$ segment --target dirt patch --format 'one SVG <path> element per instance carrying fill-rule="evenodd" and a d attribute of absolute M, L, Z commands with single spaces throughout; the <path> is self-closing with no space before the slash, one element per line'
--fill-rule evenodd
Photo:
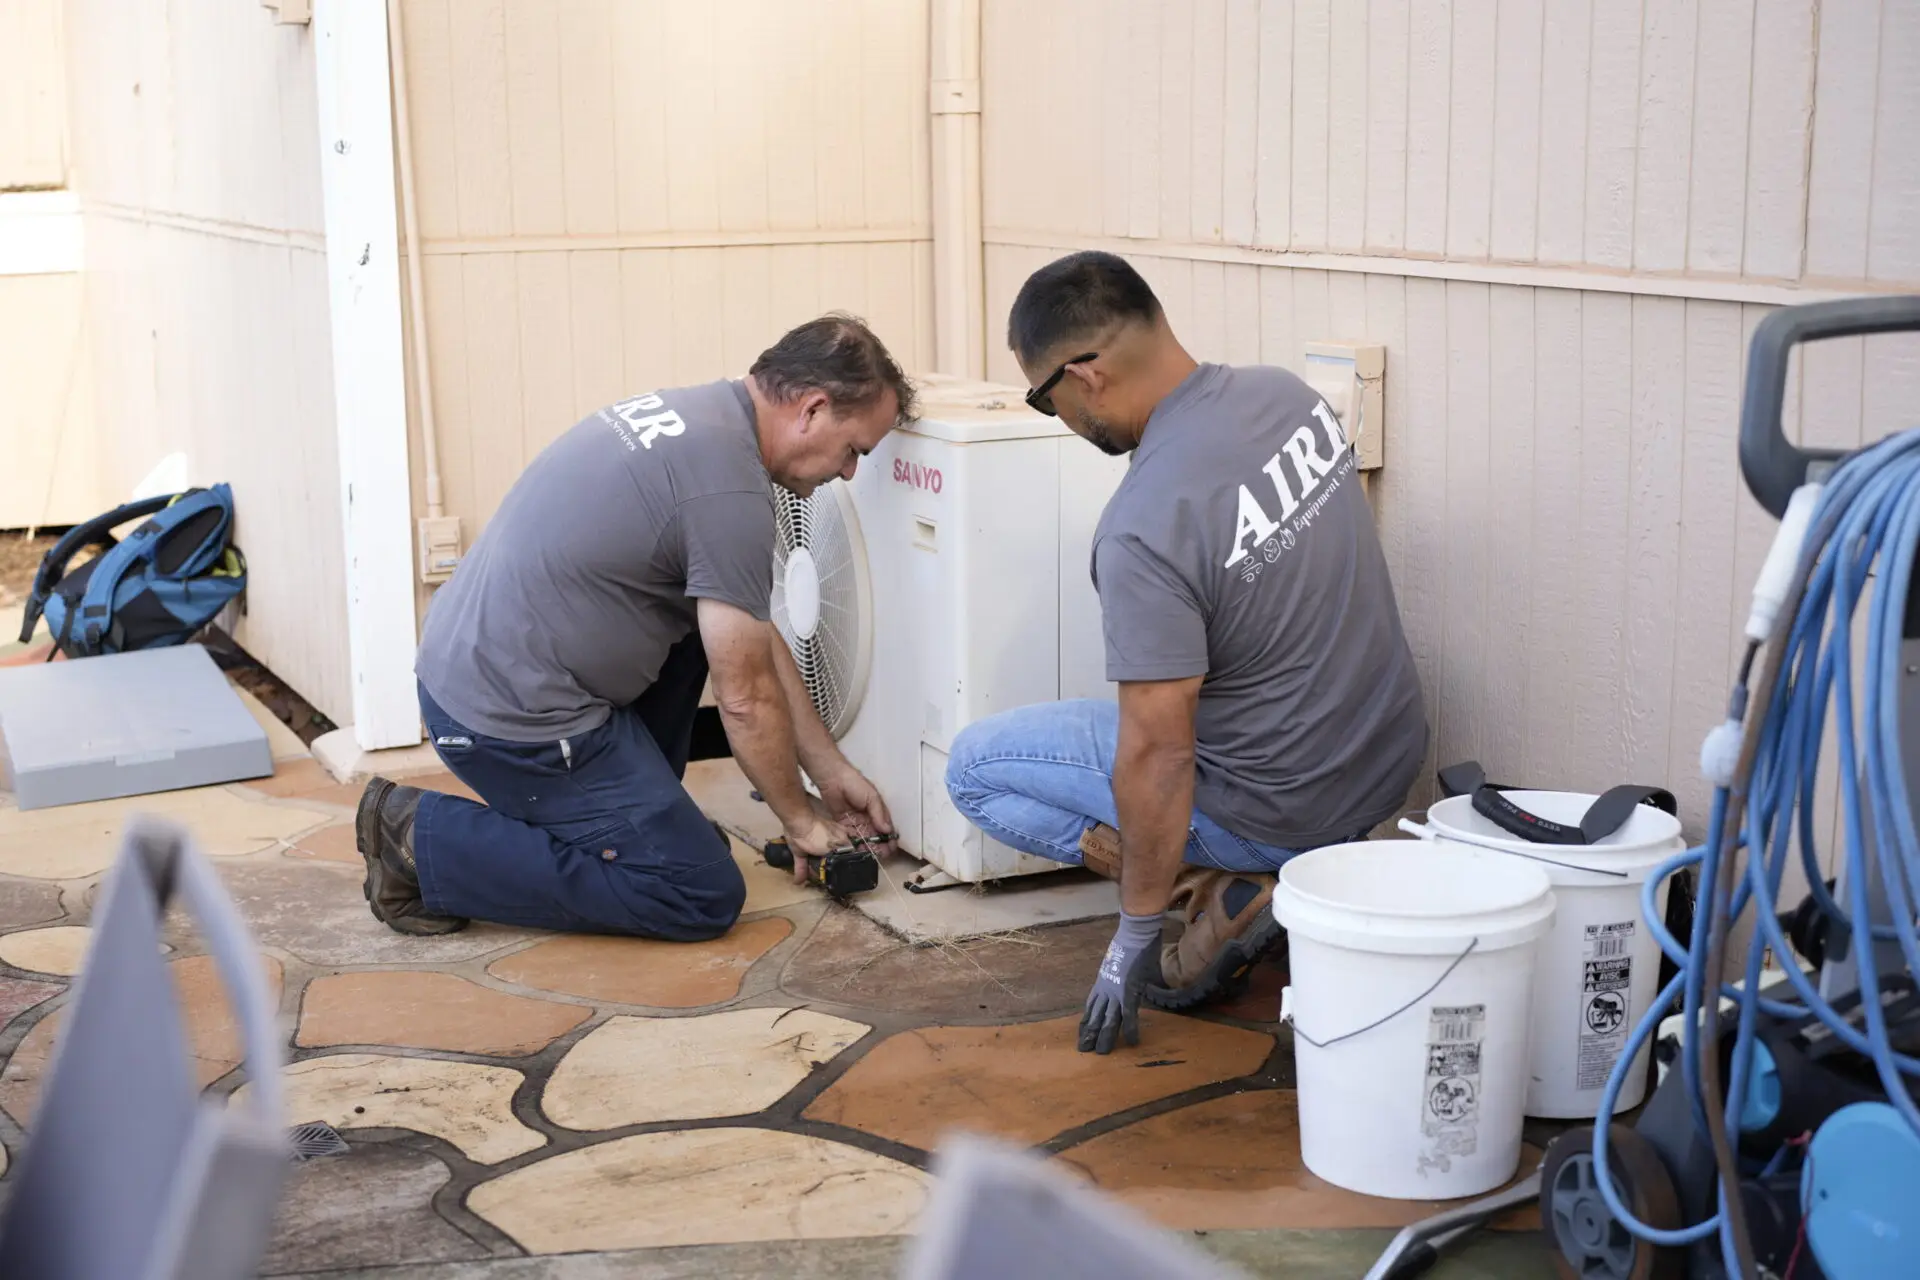
<path fill-rule="evenodd" d="M 58 541 L 58 533 L 28 536 L 22 531 L 0 532 L 0 608 L 22 601 L 28 593 L 44 556 Z"/>
<path fill-rule="evenodd" d="M 233 682 L 254 696 L 308 745 L 337 726 L 222 632 L 211 628 L 200 640 Z"/>

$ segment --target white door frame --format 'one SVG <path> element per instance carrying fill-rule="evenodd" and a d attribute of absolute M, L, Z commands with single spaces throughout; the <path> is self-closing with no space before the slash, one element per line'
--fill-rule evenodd
<path fill-rule="evenodd" d="M 381 0 L 315 0 L 311 28 L 314 38 L 345 567 L 354 739 L 364 751 L 415 745 L 422 739 L 413 670 L 417 640 L 406 390 L 386 12 Z"/>

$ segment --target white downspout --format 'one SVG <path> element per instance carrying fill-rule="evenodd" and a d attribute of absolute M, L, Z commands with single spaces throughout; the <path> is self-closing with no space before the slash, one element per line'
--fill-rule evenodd
<path fill-rule="evenodd" d="M 982 185 L 980 116 L 981 0 L 931 0 L 930 85 L 934 302 L 937 370 L 945 373 L 975 378 L 985 377 L 985 300 L 982 219 Z"/>
<path fill-rule="evenodd" d="M 438 519 L 444 514 L 430 371 L 428 331 L 424 295 L 422 255 L 415 192 L 415 174 L 411 144 L 410 111 L 401 0 L 387 0 L 393 107 L 408 283 L 413 375 L 423 443 L 425 494 L 429 519 Z"/>

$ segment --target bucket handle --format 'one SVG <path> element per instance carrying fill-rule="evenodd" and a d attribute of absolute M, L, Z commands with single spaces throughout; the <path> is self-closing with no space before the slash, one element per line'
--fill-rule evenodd
<path fill-rule="evenodd" d="M 1469 941 L 1466 948 L 1429 987 L 1398 1008 L 1371 1023 L 1352 1031 L 1325 1041 L 1317 1040 L 1300 1028 L 1294 1019 L 1291 1007 L 1291 985 L 1283 990 L 1280 1020 L 1292 1026 L 1295 1037 L 1317 1048 L 1325 1049 L 1373 1030 L 1393 1020 L 1416 1006 L 1433 994 L 1478 946 L 1480 940 L 1477 936 Z"/>
<path fill-rule="evenodd" d="M 1576 872 L 1627 880 L 1631 878 L 1630 872 L 1580 865 L 1500 847 L 1459 834 L 1448 834 L 1443 838 L 1449 842 L 1463 844 Z M 1400 830 L 1426 841 L 1435 841 L 1442 838 L 1430 825 L 1403 817 L 1397 824 Z M 1427 815 L 1421 812 L 1422 819 Z"/>

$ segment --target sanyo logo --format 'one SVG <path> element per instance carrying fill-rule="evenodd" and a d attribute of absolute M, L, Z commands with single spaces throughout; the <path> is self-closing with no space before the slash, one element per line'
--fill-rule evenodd
<path fill-rule="evenodd" d="M 1223 566 L 1230 569 L 1249 556 L 1249 546 L 1259 546 L 1281 531 L 1281 522 L 1291 519 L 1300 506 L 1338 462 L 1348 443 L 1340 424 L 1323 401 L 1314 405 L 1313 413 L 1325 428 L 1331 451 L 1323 456 L 1317 450 L 1318 441 L 1312 424 L 1302 424 L 1263 467 L 1279 506 L 1279 522 L 1274 521 L 1246 484 L 1238 487 L 1238 509 L 1232 552 Z M 1283 456 L 1290 464 L 1298 492 L 1282 469 Z"/>
<path fill-rule="evenodd" d="M 616 428 L 627 448 L 632 451 L 636 446 L 650 450 L 658 436 L 679 436 L 687 428 L 684 420 L 675 412 L 665 408 L 660 396 L 650 393 L 617 403 L 608 410 L 618 421 Z"/>
<path fill-rule="evenodd" d="M 939 469 L 897 458 L 893 462 L 892 477 L 894 482 L 938 494 L 942 491 L 943 478 Z"/>

